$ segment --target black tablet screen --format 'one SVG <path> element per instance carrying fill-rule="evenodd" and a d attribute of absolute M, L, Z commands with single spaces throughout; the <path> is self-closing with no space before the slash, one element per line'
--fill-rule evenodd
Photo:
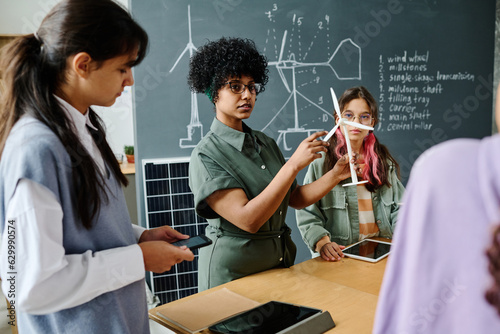
<path fill-rule="evenodd" d="M 271 334 L 276 333 L 293 325 L 317 313 L 321 310 L 272 301 L 260 306 L 220 322 L 210 327 L 209 330 L 218 333 L 230 334 L 233 333 L 264 334 Z"/>
<path fill-rule="evenodd" d="M 365 240 L 365 241 L 344 250 L 343 249 L 343 253 L 355 255 L 376 259 L 386 254 L 390 251 L 390 244 L 382 243 L 377 242 L 369 240 Z"/>

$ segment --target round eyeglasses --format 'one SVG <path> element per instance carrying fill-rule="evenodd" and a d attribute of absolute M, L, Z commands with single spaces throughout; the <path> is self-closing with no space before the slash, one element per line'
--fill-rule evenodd
<path fill-rule="evenodd" d="M 247 85 L 237 82 L 228 82 L 224 84 L 229 86 L 230 88 L 233 93 L 237 94 L 241 94 L 244 92 L 245 88 L 249 88 L 248 89 L 251 94 L 256 94 L 260 93 L 262 88 L 261 84 L 257 83 L 252 83 Z"/>
<path fill-rule="evenodd" d="M 358 116 L 354 115 L 354 113 L 350 112 L 346 112 L 342 113 L 342 118 L 347 119 L 345 120 L 353 122 L 356 119 L 354 118 L 358 118 L 360 123 L 364 125 L 370 125 L 372 121 L 372 116 L 368 113 L 364 113 Z"/>

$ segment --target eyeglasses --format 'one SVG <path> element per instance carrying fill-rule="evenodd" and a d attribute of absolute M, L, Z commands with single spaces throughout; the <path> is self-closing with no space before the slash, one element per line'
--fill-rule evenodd
<path fill-rule="evenodd" d="M 245 90 L 245 88 L 249 88 L 248 89 L 251 94 L 257 94 L 261 92 L 262 88 L 261 84 L 257 83 L 253 83 L 246 85 L 241 83 L 235 82 L 228 82 L 224 85 L 229 85 L 230 88 L 233 93 L 238 94 L 242 94 Z"/>
<path fill-rule="evenodd" d="M 352 121 L 354 121 L 356 117 L 359 119 L 360 123 L 366 125 L 370 125 L 372 121 L 372 117 L 370 114 L 366 113 L 364 113 L 358 116 L 356 116 L 351 112 L 345 112 L 343 113 L 342 114 L 342 118 L 344 118 L 348 121 L 354 122 Z"/>

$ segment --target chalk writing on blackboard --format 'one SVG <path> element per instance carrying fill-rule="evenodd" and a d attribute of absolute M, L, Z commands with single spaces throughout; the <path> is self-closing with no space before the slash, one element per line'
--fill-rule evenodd
<path fill-rule="evenodd" d="M 433 127 L 430 109 L 432 98 L 443 93 L 446 87 L 446 81 L 474 81 L 475 76 L 465 71 L 460 71 L 453 73 L 444 73 L 439 70 L 430 72 L 429 67 L 430 51 L 411 51 L 404 50 L 399 53 L 389 56 L 379 56 L 379 101 L 380 121 L 376 130 L 383 131 L 430 131 Z"/>

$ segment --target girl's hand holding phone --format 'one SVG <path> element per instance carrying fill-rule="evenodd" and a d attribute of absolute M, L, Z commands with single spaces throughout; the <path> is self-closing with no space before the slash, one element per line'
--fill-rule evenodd
<path fill-rule="evenodd" d="M 165 225 L 160 227 L 144 231 L 141 236 L 138 242 L 153 241 L 165 241 L 171 243 L 181 240 L 188 239 L 189 235 L 182 234 L 168 225 Z"/>
<path fill-rule="evenodd" d="M 148 241 L 139 243 L 143 256 L 145 268 L 146 271 L 151 271 L 157 273 L 161 273 L 170 270 L 173 265 L 185 261 L 192 261 L 194 258 L 194 254 L 186 246 L 176 247 L 164 241 Z"/>

